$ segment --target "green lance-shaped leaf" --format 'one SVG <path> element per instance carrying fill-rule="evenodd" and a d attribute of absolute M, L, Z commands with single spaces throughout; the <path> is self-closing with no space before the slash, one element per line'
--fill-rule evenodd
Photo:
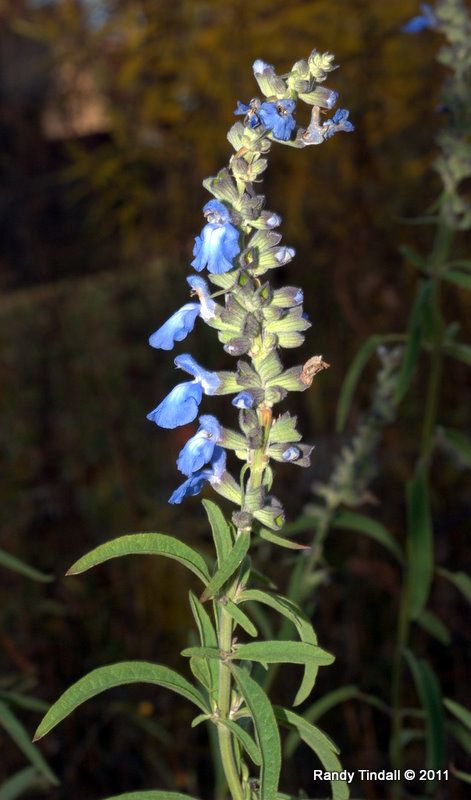
<path fill-rule="evenodd" d="M 422 336 L 422 330 L 425 312 L 430 299 L 431 287 L 432 286 L 430 280 L 422 283 L 413 305 L 408 327 L 408 334 L 406 346 L 398 378 L 396 390 L 396 402 L 400 402 L 405 395 L 409 387 L 419 354 Z"/>
<path fill-rule="evenodd" d="M 366 365 L 370 358 L 387 337 L 379 335 L 375 335 L 367 339 L 358 351 L 346 374 L 340 393 L 337 408 L 337 417 L 336 426 L 337 432 L 341 432 L 344 428 L 350 408 L 354 393 L 362 373 Z"/>
<path fill-rule="evenodd" d="M 38 789 L 45 788 L 44 778 L 40 776 L 36 768 L 32 766 L 28 766 L 15 773 L 0 786 L 0 800 L 15 800 L 34 789 Z"/>
<path fill-rule="evenodd" d="M 451 270 L 440 275 L 443 279 L 460 287 L 467 289 L 471 289 L 471 275 L 466 273 L 459 270 Z"/>
<path fill-rule="evenodd" d="M 261 687 L 244 669 L 231 665 L 231 670 L 234 675 L 239 690 L 251 714 L 261 756 L 259 795 L 260 800 L 272 800 L 276 796 L 281 768 L 281 746 L 278 728 L 272 705 L 266 694 Z"/>
<path fill-rule="evenodd" d="M 264 641 L 236 645 L 230 653 L 222 653 L 218 648 L 200 647 L 190 647 L 183 650 L 182 655 L 190 658 L 197 657 L 229 661 L 234 660 L 240 660 L 255 661 L 266 664 L 271 663 L 281 663 L 314 664 L 318 666 L 332 665 L 335 656 L 321 648 L 307 643 L 287 641 Z"/>
<path fill-rule="evenodd" d="M 275 715 L 279 723 L 296 731 L 300 737 L 313 751 L 317 755 L 325 770 L 329 772 L 340 772 L 342 767 L 337 756 L 338 751 L 336 747 L 333 743 L 321 730 L 290 710 L 278 707 L 275 707 Z M 331 780 L 332 796 L 333 800 L 348 800 L 349 796 L 349 791 L 348 784 L 342 780 Z"/>
<path fill-rule="evenodd" d="M 471 784 L 471 773 L 466 773 L 462 771 L 457 769 L 452 765 L 451 770 L 454 776 L 465 783 L 470 784 Z"/>
<path fill-rule="evenodd" d="M 41 582 L 49 582 L 55 579 L 54 577 L 41 572 L 14 556 L 10 554 L 2 549 L 0 549 L 0 565 L 8 569 L 31 579 Z"/>
<path fill-rule="evenodd" d="M 239 534 L 234 545 L 228 555 L 207 584 L 205 589 L 200 598 L 202 603 L 214 596 L 234 574 L 242 562 L 248 551 L 250 544 L 250 532 L 244 531 Z"/>
<path fill-rule="evenodd" d="M 310 706 L 307 710 L 303 712 L 303 719 L 311 723 L 315 722 L 324 714 L 337 705 L 360 696 L 360 692 L 358 687 L 354 685 L 348 685 L 334 690 L 325 695 Z M 291 730 L 285 744 L 284 751 L 286 756 L 290 758 L 301 740 L 297 730 Z"/>
<path fill-rule="evenodd" d="M 420 701 L 425 714 L 426 738 L 426 768 L 436 770 L 442 768 L 444 757 L 444 722 L 441 693 L 439 684 L 435 674 L 427 662 L 423 659 L 417 659 L 410 650 L 405 649 L 405 656 L 412 674 Z"/>
<path fill-rule="evenodd" d="M 439 642 L 445 646 L 448 646 L 451 642 L 451 633 L 445 624 L 432 612 L 427 609 L 423 609 L 423 610 L 417 619 L 418 624 Z"/>
<path fill-rule="evenodd" d="M 350 530 L 365 534 L 387 548 L 397 561 L 403 562 L 403 555 L 400 547 L 390 532 L 379 522 L 370 518 L 365 515 L 346 510 L 337 512 L 332 523 L 332 527 L 337 528 Z"/>
<path fill-rule="evenodd" d="M 300 544 L 282 536 L 278 535 L 266 528 L 261 527 L 258 532 L 261 539 L 277 545 L 286 549 L 293 550 L 303 550 L 310 549 L 310 547 L 305 545 Z"/>
<path fill-rule="evenodd" d="M 275 595 L 255 589 L 247 589 L 239 597 L 239 602 L 250 602 L 261 603 L 270 607 L 289 620 L 295 627 L 302 642 L 317 645 L 317 637 L 311 623 L 298 606 L 290 599 L 279 595 Z M 306 664 L 303 679 L 293 703 L 295 706 L 300 704 L 308 697 L 311 692 L 316 680 L 318 671 L 318 665 L 314 664 Z"/>
<path fill-rule="evenodd" d="M 247 731 L 244 729 L 234 721 L 229 719 L 221 719 L 223 718 L 217 720 L 217 724 L 227 727 L 238 740 L 253 762 L 257 766 L 261 766 L 262 760 L 260 750 L 257 744 Z"/>
<path fill-rule="evenodd" d="M 236 623 L 252 637 L 256 637 L 258 634 L 257 629 L 250 619 L 240 607 L 232 601 L 226 598 L 223 604 L 226 611 Z"/>
<path fill-rule="evenodd" d="M 459 430 L 449 428 L 439 427 L 436 431 L 445 443 L 449 446 L 451 450 L 455 452 L 465 467 L 471 467 L 471 440 Z"/>
<path fill-rule="evenodd" d="M 463 572 L 451 572 L 443 568 L 439 568 L 436 573 L 445 578 L 455 586 L 466 600 L 471 604 L 471 577 L 467 574 Z"/>
<path fill-rule="evenodd" d="M 80 705 L 95 696 L 106 690 L 127 684 L 140 683 L 153 684 L 167 688 L 181 695 L 195 704 L 204 713 L 210 713 L 200 692 L 183 677 L 173 670 L 164 666 L 141 661 L 132 661 L 109 665 L 95 669 L 67 689 L 51 707 L 40 724 L 35 734 L 34 741 L 43 737 Z"/>
<path fill-rule="evenodd" d="M 467 728 L 471 731 L 471 712 L 463 706 L 455 701 L 447 698 L 443 700 L 445 707 Z"/>
<path fill-rule="evenodd" d="M 468 366 L 471 366 L 471 346 L 460 342 L 450 341 L 445 344 L 444 349 L 446 354 L 464 363 Z"/>
<path fill-rule="evenodd" d="M 139 791 L 122 794 L 105 799 L 107 800 L 198 800 L 192 796 L 178 792 L 154 790 L 148 791 Z"/>
<path fill-rule="evenodd" d="M 418 467 L 414 478 L 407 484 L 406 491 L 408 536 L 407 549 L 408 574 L 407 576 L 409 600 L 409 614 L 411 619 L 418 619 L 428 599 L 433 576 L 434 564 L 432 519 L 430 509 L 427 477 L 423 467 Z"/>
<path fill-rule="evenodd" d="M 123 536 L 98 546 L 73 564 L 68 571 L 66 575 L 76 575 L 111 559 L 128 555 L 161 555 L 180 562 L 198 577 L 205 585 L 209 579 L 209 574 L 207 566 L 202 556 L 196 551 L 174 537 L 159 533 L 138 533 Z"/>
<path fill-rule="evenodd" d="M 203 499 L 202 503 L 205 509 L 212 530 L 213 538 L 215 545 L 219 567 L 226 560 L 233 546 L 231 531 L 230 527 L 218 505 L 212 501 Z"/>
<path fill-rule="evenodd" d="M 59 781 L 45 760 L 40 752 L 31 741 L 29 734 L 21 723 L 5 703 L 0 702 L 0 724 L 32 765 L 52 784 L 58 785 Z"/>
<path fill-rule="evenodd" d="M 218 647 L 217 636 L 214 627 L 207 611 L 198 599 L 191 592 L 189 593 L 191 609 L 197 625 L 200 638 L 201 645 L 205 647 Z M 207 686 L 212 696 L 216 693 L 218 685 L 219 674 L 218 665 L 212 661 L 201 660 L 199 668 L 204 675 L 203 685 Z"/>

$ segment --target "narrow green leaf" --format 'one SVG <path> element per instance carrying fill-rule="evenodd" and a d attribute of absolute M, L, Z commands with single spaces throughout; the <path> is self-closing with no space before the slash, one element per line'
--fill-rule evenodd
<path fill-rule="evenodd" d="M 123 536 L 98 546 L 73 564 L 66 574 L 71 575 L 76 575 L 111 559 L 127 555 L 161 555 L 177 561 L 182 564 L 195 574 L 203 583 L 207 583 L 209 579 L 209 572 L 203 557 L 196 551 L 184 543 L 174 537 L 158 533 L 139 533 Z"/>
<path fill-rule="evenodd" d="M 40 752 L 31 741 L 30 735 L 8 706 L 0 701 L 0 724 L 29 761 L 48 781 L 54 785 L 58 785 L 59 781 L 45 760 Z"/>
<path fill-rule="evenodd" d="M 401 245 L 399 248 L 401 255 L 415 267 L 422 270 L 426 270 L 427 264 L 424 258 L 417 253 L 415 249 L 407 245 Z"/>
<path fill-rule="evenodd" d="M 455 701 L 447 698 L 444 700 L 444 704 L 447 709 L 471 731 L 471 712 L 463 706 Z"/>
<path fill-rule="evenodd" d="M 54 577 L 41 572 L 0 548 L 0 565 L 8 569 L 31 579 L 41 582 L 50 582 L 54 580 Z"/>
<path fill-rule="evenodd" d="M 458 270 L 451 270 L 442 274 L 441 277 L 445 280 L 466 289 L 471 289 L 471 275 L 467 274 L 466 272 L 462 272 Z"/>
<path fill-rule="evenodd" d="M 429 302 L 431 290 L 431 281 L 422 282 L 412 308 L 408 326 L 408 335 L 404 354 L 399 373 L 396 391 L 396 402 L 400 402 L 405 395 L 409 387 L 417 361 L 420 349 L 422 334 L 422 328 L 424 317 L 424 313 Z"/>
<path fill-rule="evenodd" d="M 424 467 L 419 467 L 414 478 L 408 482 L 406 490 L 408 536 L 407 545 L 409 608 L 409 614 L 412 619 L 418 619 L 428 599 L 432 582 L 434 566 L 432 519 L 431 515 L 427 479 Z"/>
<path fill-rule="evenodd" d="M 230 527 L 218 505 L 212 501 L 203 499 L 202 503 L 206 512 L 212 530 L 213 538 L 216 549 L 219 567 L 227 559 L 233 546 L 231 531 Z"/>
<path fill-rule="evenodd" d="M 204 607 L 191 591 L 189 594 L 191 609 L 197 625 L 200 638 L 201 645 L 205 647 L 218 647 L 217 635 L 209 615 Z M 219 671 L 218 666 L 213 660 L 208 663 L 205 659 L 201 664 L 201 670 L 206 673 L 206 682 L 204 683 L 208 688 L 212 696 L 216 693 L 219 679 Z"/>
<path fill-rule="evenodd" d="M 420 701 L 425 714 L 426 742 L 426 769 L 438 770 L 442 767 L 444 759 L 444 721 L 440 686 L 435 674 L 427 662 L 423 659 L 417 659 L 410 650 L 405 649 L 405 656 L 412 674 Z"/>
<path fill-rule="evenodd" d="M 426 609 L 425 608 L 417 619 L 419 625 L 442 644 L 445 646 L 449 645 L 451 641 L 451 633 L 444 623 L 432 612 Z"/>
<path fill-rule="evenodd" d="M 260 603 L 269 606 L 291 622 L 296 629 L 302 642 L 317 645 L 317 637 L 311 623 L 296 603 L 289 599 L 280 595 L 273 595 L 260 590 L 250 589 L 244 591 L 239 598 L 239 602 L 251 602 Z M 310 694 L 315 684 L 318 671 L 318 665 L 312 664 L 306 664 L 303 679 L 293 703 L 294 706 L 301 704 Z"/>
<path fill-rule="evenodd" d="M 455 768 L 454 765 L 451 765 L 451 770 L 454 776 L 458 778 L 460 780 L 468 784 L 471 784 L 471 773 L 466 773 Z"/>
<path fill-rule="evenodd" d="M 444 347 L 446 354 L 464 363 L 468 366 L 471 366 L 471 346 L 457 342 L 453 341 L 451 342 L 447 342 Z"/>
<path fill-rule="evenodd" d="M 439 575 L 445 578 L 453 584 L 461 593 L 466 600 L 471 604 L 471 577 L 463 572 L 451 572 L 440 567 L 437 571 Z"/>
<path fill-rule="evenodd" d="M 235 645 L 233 658 L 240 660 L 260 661 L 266 663 L 281 663 L 314 664 L 321 666 L 332 664 L 335 657 L 330 653 L 315 645 L 303 642 L 283 641 L 261 641 L 251 643 Z"/>
<path fill-rule="evenodd" d="M 345 510 L 337 512 L 333 520 L 332 524 L 334 528 L 343 528 L 365 534 L 384 546 L 399 562 L 403 562 L 403 555 L 400 547 L 390 532 L 379 522 L 359 513 Z"/>
<path fill-rule="evenodd" d="M 16 800 L 28 791 L 46 789 L 44 778 L 39 775 L 35 767 L 29 766 L 17 772 L 0 785 L 0 800 Z"/>
<path fill-rule="evenodd" d="M 200 692 L 185 679 L 173 670 L 164 666 L 141 661 L 132 661 L 119 663 L 98 668 L 89 673 L 67 689 L 51 707 L 40 724 L 35 734 L 34 742 L 47 734 L 81 704 L 104 691 L 124 684 L 141 683 L 158 685 L 171 690 L 191 701 L 205 714 L 209 711 Z"/>
<path fill-rule="evenodd" d="M 247 731 L 244 729 L 234 721 L 229 719 L 222 719 L 222 718 L 217 721 L 217 725 L 222 725 L 228 728 L 231 732 L 238 740 L 253 762 L 257 766 L 261 766 L 262 763 L 260 750 L 257 744 Z"/>
<path fill-rule="evenodd" d="M 226 598 L 224 604 L 223 604 L 226 611 L 238 625 L 252 637 L 256 637 L 258 633 L 257 629 L 245 612 L 236 604 L 230 600 Z"/>
<path fill-rule="evenodd" d="M 126 793 L 108 798 L 105 800 L 197 800 L 196 798 L 179 792 L 167 791 L 155 791 L 152 790 L 148 791 L 141 791 Z"/>
<path fill-rule="evenodd" d="M 250 544 L 250 533 L 245 531 L 238 536 L 232 549 L 227 557 L 209 581 L 205 589 L 200 598 L 203 603 L 215 595 L 233 575 L 242 562 L 248 551 Z"/>
<path fill-rule="evenodd" d="M 337 432 L 341 432 L 345 425 L 350 408 L 354 393 L 362 373 L 367 363 L 376 350 L 383 342 L 385 336 L 377 335 L 373 335 L 365 341 L 358 351 L 348 370 L 341 388 L 337 408 L 337 415 L 336 428 Z"/>
<path fill-rule="evenodd" d="M 230 665 L 240 692 L 250 710 L 259 747 L 262 761 L 260 775 L 259 796 L 260 800 L 273 800 L 277 792 L 281 766 L 281 746 L 278 729 L 272 705 L 266 694 L 258 683 L 252 679 L 244 669 Z"/>
<path fill-rule="evenodd" d="M 212 715 L 208 714 L 201 714 L 199 715 L 198 715 L 193 719 L 191 723 L 191 727 L 194 728 L 201 724 L 201 723 L 212 720 Z"/>
<path fill-rule="evenodd" d="M 471 260 L 461 259 L 457 259 L 459 260 L 450 261 L 446 266 L 450 268 L 454 268 L 463 269 L 470 271 L 471 271 Z"/>
<path fill-rule="evenodd" d="M 4 700 L 11 704 L 25 709 L 42 713 L 48 710 L 49 705 L 43 701 L 39 699 L 8 690 L 0 690 L 0 700 Z"/>
<path fill-rule="evenodd" d="M 456 741 L 463 749 L 468 755 L 471 755 L 471 732 L 465 727 L 458 722 L 454 722 L 448 721 L 446 727 L 449 732 L 453 737 Z"/>
<path fill-rule="evenodd" d="M 471 440 L 467 436 L 457 429 L 440 427 L 436 430 L 439 435 L 451 448 L 459 457 L 465 467 L 471 467 Z"/>
<path fill-rule="evenodd" d="M 339 704 L 360 696 L 359 688 L 354 685 L 350 685 L 333 690 L 325 695 L 310 706 L 303 714 L 303 718 L 308 722 L 315 722 L 332 708 Z M 298 745 L 300 738 L 296 729 L 290 731 L 286 741 L 284 750 L 287 757 L 290 758 Z"/>
<path fill-rule="evenodd" d="M 259 531 L 260 538 L 282 547 L 286 549 L 295 550 L 307 550 L 311 547 L 304 545 L 300 544 L 282 536 L 278 535 L 271 531 L 267 529 L 262 527 Z"/>
<path fill-rule="evenodd" d="M 276 718 L 280 724 L 295 730 L 303 741 L 310 747 L 317 756 L 326 771 L 331 772 L 342 772 L 342 767 L 337 756 L 338 751 L 336 747 L 333 743 L 321 730 L 290 710 L 278 707 L 275 707 L 275 712 Z M 348 784 L 342 780 L 331 780 L 332 796 L 333 800 L 348 800 L 349 796 L 349 791 Z"/>

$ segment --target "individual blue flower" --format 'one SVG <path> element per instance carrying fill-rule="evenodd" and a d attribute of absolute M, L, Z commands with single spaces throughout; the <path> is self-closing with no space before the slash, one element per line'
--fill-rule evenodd
<path fill-rule="evenodd" d="M 172 390 L 156 408 L 147 415 L 147 419 L 154 422 L 161 427 L 171 429 L 190 423 L 197 417 L 199 406 L 203 393 L 203 389 L 201 384 L 197 380 L 178 384 Z"/>
<path fill-rule="evenodd" d="M 206 464 L 211 461 L 215 447 L 220 438 L 222 430 L 218 421 L 213 415 L 202 415 L 199 420 L 200 426 L 196 434 L 191 437 L 180 452 L 177 461 L 177 466 L 180 472 L 187 476 L 200 470 Z"/>
<path fill-rule="evenodd" d="M 199 303 L 192 302 L 184 305 L 177 311 L 156 331 L 149 337 L 149 344 L 153 347 L 158 349 L 169 350 L 173 348 L 175 342 L 181 341 L 193 330 L 196 319 L 200 314 L 201 309 Z"/>
<path fill-rule="evenodd" d="M 231 224 L 229 210 L 220 202 L 216 200 L 211 200 L 204 206 L 203 211 L 208 221 L 202 230 L 201 235 L 196 237 L 193 252 L 194 258 L 191 264 L 198 272 L 207 267 L 208 271 L 213 274 L 225 273 L 233 268 L 233 259 L 240 253 L 239 238 L 239 231 Z"/>
<path fill-rule="evenodd" d="M 339 131 L 350 132 L 354 131 L 354 126 L 348 118 L 349 116 L 349 109 L 338 109 L 332 117 L 324 122 L 322 128 L 322 135 L 325 140 L 330 138 Z"/>
<path fill-rule="evenodd" d="M 201 367 L 191 355 L 187 354 L 181 354 L 174 359 L 175 365 L 192 375 L 195 379 L 197 383 L 201 385 L 205 394 L 210 395 L 215 393 L 220 384 L 220 379 L 216 373 L 208 371 Z"/>
<path fill-rule="evenodd" d="M 418 33 L 426 29 L 433 29 L 437 27 L 438 21 L 432 8 L 429 4 L 425 3 L 420 5 L 421 14 L 414 17 L 411 20 L 401 27 L 401 31 L 410 34 Z"/>
<path fill-rule="evenodd" d="M 275 138 L 285 141 L 289 139 L 296 125 L 295 120 L 292 115 L 296 105 L 294 100 L 287 99 L 283 99 L 276 102 L 263 102 L 258 110 L 258 114 L 264 126 L 272 133 Z"/>
<path fill-rule="evenodd" d="M 245 115 L 247 124 L 250 128 L 254 128 L 261 124 L 260 118 L 257 112 L 257 106 L 253 100 L 250 104 L 246 104 L 238 100 L 236 108 L 233 115 Z"/>
<path fill-rule="evenodd" d="M 253 407 L 254 403 L 254 398 L 252 394 L 248 391 L 242 391 L 233 398 L 232 403 L 235 407 L 242 409 L 249 409 Z"/>
<path fill-rule="evenodd" d="M 169 499 L 169 504 L 179 504 L 187 497 L 197 495 L 201 490 L 205 482 L 208 481 L 212 484 L 218 483 L 225 471 L 226 467 L 226 454 L 224 449 L 218 446 L 215 446 L 210 464 L 206 467 L 194 473 L 174 491 Z"/>
<path fill-rule="evenodd" d="M 290 446 L 286 448 L 282 454 L 282 459 L 287 462 L 294 461 L 298 459 L 302 454 L 300 448 L 294 445 L 290 445 Z"/>
<path fill-rule="evenodd" d="M 195 295 L 197 296 L 200 303 L 200 315 L 202 319 L 206 321 L 215 317 L 215 313 L 216 303 L 212 300 L 208 286 L 204 279 L 196 275 L 192 275 L 186 278 Z"/>

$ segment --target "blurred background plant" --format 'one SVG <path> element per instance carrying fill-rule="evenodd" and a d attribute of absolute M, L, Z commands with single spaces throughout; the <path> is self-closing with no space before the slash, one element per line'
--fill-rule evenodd
<path fill-rule="evenodd" d="M 404 329 L 416 289 L 416 270 L 398 263 L 397 240 L 426 253 L 431 227 L 406 227 L 406 219 L 429 206 L 442 185 L 432 166 L 431 140 L 443 121 L 436 111 L 445 70 L 434 61 L 437 39 L 422 34 L 420 44 L 401 33 L 401 25 L 417 12 L 415 0 L 380 3 L 369 0 L 295 0 L 291 2 L 227 0 L 112 0 L 99 2 L 2 0 L 0 7 L 0 205 L 1 457 L 1 546 L 54 574 L 91 546 L 128 530 L 185 526 L 195 544 L 204 536 L 205 522 L 196 509 L 166 506 L 174 477 L 161 452 L 178 450 L 188 437 L 187 430 L 152 438 L 143 415 L 149 396 L 163 396 L 175 382 L 164 357 L 157 377 L 144 338 L 182 301 L 193 236 L 200 226 L 201 176 L 216 172 L 229 150 L 220 134 L 232 121 L 233 97 L 251 97 L 250 63 L 257 57 L 283 66 L 288 52 L 334 48 L 341 66 L 335 86 L 348 100 L 358 133 L 344 142 L 330 141 L 333 155 L 312 163 L 307 154 L 276 151 L 277 166 L 267 176 L 266 194 L 281 199 L 286 238 L 297 248 L 296 280 L 305 287 L 305 305 L 313 320 L 317 348 L 331 365 L 319 389 L 296 399 L 301 426 L 317 447 L 312 472 L 293 479 L 288 468 L 279 470 L 291 520 L 312 500 L 311 483 L 328 483 L 333 453 L 348 443 L 350 436 L 332 437 L 336 403 L 344 375 L 365 337 Z M 74 579 L 41 586 L 41 597 L 56 608 L 44 618 L 31 585 L 15 585 L 16 623 L 22 655 L 36 666 L 42 698 L 49 700 L 93 665 L 136 655 L 151 659 L 164 649 L 172 658 L 185 643 L 189 624 L 181 573 L 155 563 L 124 564 L 80 582 Z M 207 743 L 199 729 L 184 739 L 185 720 L 167 698 L 134 689 L 101 719 L 87 707 L 40 747 L 69 790 L 66 798 L 100 797 L 128 786 L 165 785 L 206 796 Z M 316 608 L 316 626 L 325 646 L 339 654 L 324 689 L 354 684 L 384 698 L 400 574 L 372 539 L 346 532 L 328 538 L 329 586 Z M 379 501 L 390 532 L 400 541 L 405 506 L 397 498 L 415 457 L 421 403 L 419 390 L 405 397 L 400 420 L 385 430 L 377 458 L 382 470 L 369 489 Z M 465 570 L 470 513 L 469 477 L 440 452 L 434 471 L 434 509 L 437 562 Z M 435 584 L 433 601 L 455 640 L 454 654 L 417 628 L 414 643 L 431 651 L 445 694 L 465 705 L 469 662 L 462 645 L 471 634 L 464 601 L 446 580 Z M 389 720 L 380 710 L 351 700 L 326 718 L 326 727 L 347 755 L 346 768 L 380 768 L 387 751 Z M 462 430 L 470 424 L 466 365 L 449 360 L 442 396 L 446 427 Z M 448 283 L 442 288 L 445 317 L 460 322 L 460 340 L 469 339 L 469 295 Z M 312 757 L 301 746 L 296 752 L 291 782 L 312 791 Z M 352 430 L 368 400 L 375 371 L 370 362 L 352 400 Z M 19 767 L 17 749 L 2 740 L 0 782 Z M 383 786 L 356 786 L 357 795 L 384 800 Z M 195 340 L 196 359 L 214 348 L 203 331 Z M 272 578 L 286 590 L 286 566 L 270 562 Z M 85 664 L 82 657 L 106 640 L 108 649 Z M 1 675 L 12 658 L 2 644 Z M 437 787 L 437 799 L 446 798 L 452 784 Z M 153 736 L 159 736 L 161 761 L 156 763 Z M 63 788 L 51 789 L 52 800 L 63 800 Z M 9 586 L 0 586 L 0 603 L 4 606 Z M 466 233 L 460 232 L 455 245 L 464 248 Z M 467 796 L 454 781 L 453 797 Z M 461 751 L 448 750 L 461 766 Z M 288 688 L 276 684 L 282 702 Z M 294 282 L 287 270 L 279 281 Z"/>

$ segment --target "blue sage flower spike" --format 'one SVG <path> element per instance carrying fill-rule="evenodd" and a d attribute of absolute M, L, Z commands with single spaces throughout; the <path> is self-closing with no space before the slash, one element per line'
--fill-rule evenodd
<path fill-rule="evenodd" d="M 194 258 L 191 264 L 198 272 L 206 267 L 211 274 L 221 274 L 233 269 L 233 260 L 240 253 L 239 238 L 239 231 L 231 224 L 229 210 L 219 200 L 211 200 L 203 207 L 203 212 L 208 220 L 200 235 L 196 237 L 193 252 Z"/>
<path fill-rule="evenodd" d="M 172 390 L 156 408 L 147 415 L 147 419 L 154 422 L 161 427 L 171 429 L 190 423 L 197 417 L 199 407 L 203 394 L 203 389 L 199 382 L 195 381 L 182 383 L 177 385 Z"/>
<path fill-rule="evenodd" d="M 433 29 L 437 27 L 438 21 L 432 8 L 429 4 L 425 3 L 420 5 L 421 14 L 414 17 L 401 27 L 401 31 L 410 34 L 415 34 L 427 29 Z"/>
<path fill-rule="evenodd" d="M 200 314 L 201 308 L 199 303 L 187 303 L 178 310 L 156 331 L 149 337 L 149 345 L 157 349 L 171 350 L 176 342 L 182 341 L 193 330 L 196 319 Z"/>
<path fill-rule="evenodd" d="M 215 447 L 221 436 L 222 430 L 221 426 L 216 418 L 211 415 L 202 415 L 199 420 L 200 426 L 196 434 L 189 439 L 179 454 L 177 461 L 177 467 L 182 474 L 189 476 L 203 468 L 212 459 Z"/>
<path fill-rule="evenodd" d="M 173 492 L 168 502 L 171 504 L 180 504 L 185 498 L 199 494 L 205 482 L 207 481 L 216 486 L 220 481 L 226 470 L 226 454 L 223 448 L 216 446 L 209 466 L 194 473 Z"/>

